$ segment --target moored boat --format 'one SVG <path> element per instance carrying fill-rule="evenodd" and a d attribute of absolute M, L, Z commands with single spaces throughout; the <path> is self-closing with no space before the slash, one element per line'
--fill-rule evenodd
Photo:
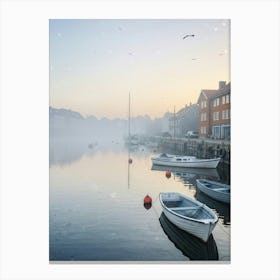
<path fill-rule="evenodd" d="M 220 158 L 204 159 L 200 159 L 193 156 L 187 156 L 169 155 L 164 153 L 157 157 L 153 157 L 152 160 L 153 164 L 158 165 L 170 166 L 177 167 L 181 167 L 200 168 L 216 168 L 220 162 Z"/>
<path fill-rule="evenodd" d="M 218 260 L 219 257 L 218 254 L 217 246 L 212 234 L 209 237 L 208 241 L 204 242 L 200 239 L 179 228 L 172 223 L 168 219 L 163 212 L 160 216 L 159 220 L 163 230 L 168 237 L 171 242 L 173 242 L 176 247 L 186 256 L 191 260 Z"/>
<path fill-rule="evenodd" d="M 227 204 L 216 200 L 210 197 L 204 193 L 202 192 L 197 188 L 195 195 L 196 200 L 200 201 L 201 203 L 205 204 L 211 209 L 215 209 L 215 213 L 216 212 L 219 219 L 224 225 L 230 225 L 230 204 Z"/>
<path fill-rule="evenodd" d="M 224 184 L 209 180 L 205 179 L 198 179 L 196 180 L 197 186 L 197 188 L 204 193 L 214 199 L 225 203 L 230 203 L 230 186 L 226 184 Z"/>
<path fill-rule="evenodd" d="M 209 208 L 205 205 L 199 202 L 179 193 L 171 192 L 165 193 L 160 193 L 159 199 L 165 215 L 168 219 L 171 222 L 181 229 L 199 238 L 205 242 L 207 242 L 208 239 L 216 225 L 218 218 L 216 214 Z"/>

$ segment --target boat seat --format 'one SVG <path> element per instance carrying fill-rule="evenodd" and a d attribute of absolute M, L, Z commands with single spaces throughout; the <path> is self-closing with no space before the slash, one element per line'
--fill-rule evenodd
<path fill-rule="evenodd" d="M 171 210 L 195 210 L 200 208 L 202 206 L 193 206 L 191 207 L 174 207 L 168 208 Z"/>

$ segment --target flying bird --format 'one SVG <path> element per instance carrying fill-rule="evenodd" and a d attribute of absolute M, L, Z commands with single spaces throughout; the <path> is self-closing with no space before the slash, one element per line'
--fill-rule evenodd
<path fill-rule="evenodd" d="M 182 38 L 185 39 L 188 37 L 194 37 L 196 35 L 192 34 L 187 34 Z"/>

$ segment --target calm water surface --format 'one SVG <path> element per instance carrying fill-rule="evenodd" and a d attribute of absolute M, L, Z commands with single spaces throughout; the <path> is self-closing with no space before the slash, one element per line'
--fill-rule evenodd
<path fill-rule="evenodd" d="M 141 147 L 130 153 L 133 160 L 132 165 L 128 165 L 128 153 L 123 144 L 118 142 L 96 146 L 90 149 L 87 143 L 73 143 L 51 140 L 50 145 L 50 261 L 172 261 L 205 260 L 230 260 L 230 206 L 218 202 L 197 191 L 195 180 L 202 177 L 227 182 L 229 170 L 217 170 L 183 169 L 172 170 L 171 178 L 166 178 L 164 169 L 152 166 L 151 157 L 155 155 L 146 147 Z M 206 244 L 176 227 L 168 221 L 162 212 L 158 198 L 159 192 L 179 192 L 203 202 L 218 213 L 219 221 L 209 240 Z M 143 204 L 143 199 L 148 194 L 152 197 L 153 203 L 151 209 L 146 209 Z"/>

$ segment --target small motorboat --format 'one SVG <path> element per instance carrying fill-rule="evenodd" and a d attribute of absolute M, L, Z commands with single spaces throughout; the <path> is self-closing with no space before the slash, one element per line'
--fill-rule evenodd
<path fill-rule="evenodd" d="M 230 186 L 226 184 L 224 184 L 209 180 L 205 179 L 197 179 L 196 181 L 198 189 L 210 197 L 216 200 L 226 203 L 230 203 Z"/>
<path fill-rule="evenodd" d="M 173 192 L 168 192 L 166 193 L 160 193 L 159 198 L 164 213 L 168 220 L 181 229 L 197 237 L 206 242 L 214 229 L 217 223 L 218 219 L 217 215 L 209 208 L 205 205 L 197 201 L 179 193 Z"/>
<path fill-rule="evenodd" d="M 193 156 L 185 156 L 171 155 L 164 153 L 162 154 L 161 154 L 157 157 L 152 158 L 152 160 L 153 164 L 158 165 L 170 166 L 177 167 L 181 167 L 200 168 L 215 168 L 217 167 L 219 163 L 221 158 L 205 159 L 200 159 Z"/>

